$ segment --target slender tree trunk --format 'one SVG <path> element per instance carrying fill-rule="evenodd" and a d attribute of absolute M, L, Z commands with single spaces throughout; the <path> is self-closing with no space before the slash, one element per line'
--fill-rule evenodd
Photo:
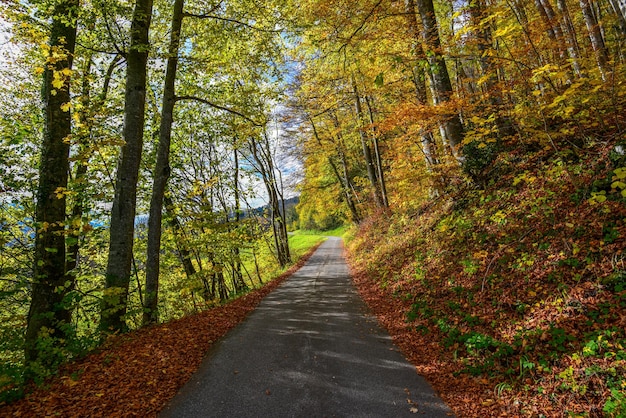
<path fill-rule="evenodd" d="M 371 135 L 374 148 L 374 154 L 376 163 L 377 177 L 379 182 L 380 194 L 382 206 L 386 208 L 389 206 L 386 187 L 385 177 L 382 164 L 382 161 L 377 131 L 375 124 L 374 112 L 372 107 L 371 98 L 365 95 L 365 100 L 368 110 L 369 120 L 372 127 L 372 135 Z"/>
<path fill-rule="evenodd" d="M 547 33 L 550 39 L 556 44 L 560 43 L 559 35 L 560 27 L 557 32 L 557 28 L 553 25 L 553 22 L 547 11 L 545 6 L 545 2 L 541 0 L 535 0 L 535 5 Z"/>
<path fill-rule="evenodd" d="M 327 159 L 336 178 L 340 185 L 343 194 L 351 214 L 351 221 L 357 224 L 360 222 L 360 218 L 353 200 L 348 182 L 347 171 L 347 166 L 344 171 L 345 177 L 341 176 L 337 167 L 330 155 Z M 314 122 L 310 116 L 307 116 L 312 128 L 314 136 L 321 148 L 322 146 L 322 142 Z M 342 164 L 346 159 L 341 156 Z M 338 153 L 343 153 L 340 149 Z"/>
<path fill-rule="evenodd" d="M 224 278 L 223 267 L 220 263 L 214 266 L 217 270 L 214 276 L 214 280 L 216 280 L 217 291 L 219 295 L 220 301 L 226 301 L 228 298 L 228 289 Z"/>
<path fill-rule="evenodd" d="M 435 104 L 440 105 L 448 103 L 452 99 L 453 93 L 452 86 L 447 68 L 442 52 L 440 39 L 438 25 L 432 0 L 414 0 L 421 18 L 423 29 L 422 37 L 425 50 L 424 52 L 427 58 L 432 76 L 433 97 Z M 462 160 L 460 149 L 463 139 L 464 131 L 459 114 L 455 111 L 450 111 L 448 116 L 443 122 L 445 133 L 447 139 L 453 155 L 458 161 Z"/>
<path fill-rule="evenodd" d="M 509 137 L 515 134 L 512 121 L 507 117 L 502 115 L 503 105 L 502 92 L 498 84 L 497 76 L 500 70 L 498 66 L 491 57 L 495 55 L 491 30 L 484 22 L 486 18 L 486 8 L 484 0 L 473 0 L 470 4 L 469 10 L 471 19 L 475 28 L 478 45 L 478 49 L 480 56 L 479 61 L 481 72 L 481 78 L 485 79 L 484 85 L 483 96 L 487 98 L 487 102 L 495 114 L 495 122 L 498 140 L 504 137 Z"/>
<path fill-rule="evenodd" d="M 617 18 L 620 29 L 622 33 L 626 33 L 626 1 L 622 0 L 609 0 L 611 7 Z"/>
<path fill-rule="evenodd" d="M 143 325 L 158 322 L 158 301 L 160 262 L 160 254 L 162 227 L 163 201 L 167 183 L 170 173 L 169 159 L 172 128 L 174 117 L 173 113 L 176 100 L 175 93 L 175 84 L 178 61 L 178 56 L 183 15 L 184 0 L 175 0 L 173 10 L 167 65 L 164 86 L 159 139 L 150 208 L 148 227 L 145 302 L 143 318 Z"/>
<path fill-rule="evenodd" d="M 570 57 L 575 74 L 580 77 L 582 74 L 582 70 L 580 66 L 579 47 L 574 26 L 572 22 L 567 4 L 565 0 L 556 0 L 559 11 L 561 13 L 563 25 L 563 30 L 567 43 L 568 56 Z"/>
<path fill-rule="evenodd" d="M 191 252 L 188 249 L 186 243 L 181 243 L 179 237 L 184 236 L 182 226 L 175 213 L 172 199 L 168 196 L 164 196 L 164 200 L 165 208 L 169 225 L 173 229 L 175 236 L 175 240 L 180 259 L 184 269 L 187 278 L 190 279 L 196 274 L 196 270 L 193 264 Z"/>
<path fill-rule="evenodd" d="M 43 95 L 45 119 L 44 132 L 41 155 L 35 219 L 37 227 L 35 239 L 34 268 L 31 303 L 27 319 L 27 328 L 25 336 L 25 357 L 27 364 L 38 360 L 42 354 L 36 342 L 41 337 L 51 337 L 63 342 L 71 322 L 71 312 L 64 300 L 67 290 L 73 286 L 73 277 L 66 275 L 66 253 L 65 240 L 66 200 L 65 193 L 68 183 L 69 161 L 69 145 L 67 141 L 71 133 L 71 116 L 69 110 L 63 108 L 70 102 L 70 81 L 69 74 L 63 74 L 64 70 L 68 72 L 72 68 L 76 37 L 79 2 L 74 0 L 57 2 L 53 12 L 50 33 L 50 58 L 54 52 L 63 58 L 54 61 L 50 59 L 45 66 L 43 88 Z M 60 76 L 64 83 L 60 88 L 54 84 L 55 76 Z"/>
<path fill-rule="evenodd" d="M 579 0 L 583 16 L 588 32 L 592 47 L 595 53 L 597 63 L 603 80 L 607 80 L 607 77 L 610 71 L 609 64 L 609 56 L 600 27 L 592 8 L 591 0 Z"/>
<path fill-rule="evenodd" d="M 86 60 L 82 76 L 82 89 L 80 102 L 82 107 L 78 115 L 82 127 L 76 135 L 78 139 L 78 143 L 79 147 L 74 178 L 74 200 L 70 217 L 71 221 L 67 232 L 69 237 L 69 241 L 67 247 L 67 253 L 65 270 L 68 275 L 75 277 L 79 254 L 80 244 L 79 244 L 82 226 L 82 220 L 85 208 L 86 200 L 86 190 L 85 177 L 87 173 L 89 158 L 89 141 L 91 136 L 92 124 L 90 119 L 91 107 L 91 86 L 90 82 L 91 72 L 91 68 L 93 64 L 93 56 L 89 55 Z M 70 279 L 72 283 L 75 281 Z"/>
<path fill-rule="evenodd" d="M 278 187 L 274 173 L 274 169 L 273 158 L 270 151 L 268 138 L 264 136 L 265 146 L 259 146 L 254 138 L 249 139 L 250 149 L 257 164 L 257 168 L 262 178 L 268 194 L 269 201 L 270 217 L 276 249 L 277 260 L 282 268 L 291 262 L 288 239 L 286 228 L 285 214 L 281 213 L 280 206 Z"/>
<path fill-rule="evenodd" d="M 289 245 L 289 238 L 287 228 L 286 208 L 285 203 L 284 189 L 284 185 L 282 177 L 282 173 L 280 170 L 275 170 L 275 167 L 273 163 L 273 158 L 270 153 L 269 148 L 269 141 L 266 143 L 268 155 L 270 155 L 270 160 L 272 163 L 272 174 L 273 178 L 280 204 L 280 218 L 281 236 L 283 240 L 284 245 L 288 263 L 292 262 L 291 261 L 291 257 Z M 278 172 L 278 181 L 276 178 L 276 171 Z"/>
<path fill-rule="evenodd" d="M 255 268 L 255 272 L 259 281 L 260 284 L 263 285 L 263 282 L 262 277 L 260 273 L 260 271 L 256 249 L 253 247 L 252 249 L 254 261 Z"/>
<path fill-rule="evenodd" d="M 374 160 L 372 156 L 372 151 L 369 142 L 370 142 L 364 128 L 364 119 L 360 96 L 354 75 L 352 77 L 352 85 L 354 96 L 357 122 L 357 126 L 359 131 L 365 164 L 367 169 L 368 177 L 376 206 L 380 207 L 384 206 L 382 198 L 380 193 L 378 179 L 376 172 L 376 168 Z"/>
<path fill-rule="evenodd" d="M 233 149 L 234 163 L 234 170 L 233 177 L 234 183 L 235 223 L 235 227 L 239 229 L 241 218 L 241 208 L 239 188 L 239 171 L 240 171 L 238 150 L 235 146 Z M 236 291 L 239 292 L 243 291 L 247 289 L 242 272 L 242 265 L 240 255 L 240 250 L 239 246 L 235 245 L 232 251 L 233 261 L 232 265 L 234 286 Z"/>
<path fill-rule="evenodd" d="M 146 78 L 149 43 L 148 33 L 151 20 L 153 0 L 136 0 L 131 26 L 131 42 L 127 57 L 127 68 L 123 136 L 125 143 L 122 147 L 117 172 L 115 194 L 111 213 L 110 242 L 106 273 L 106 280 L 101 309 L 101 329 L 106 332 L 127 331 L 125 319 L 133 253 L 134 224 L 136 209 L 136 200 L 138 176 L 143 144 L 144 118 L 146 91 Z"/>
<path fill-rule="evenodd" d="M 93 116 L 100 111 L 106 100 L 113 72 L 120 62 L 121 57 L 117 54 L 110 63 L 107 69 L 102 90 L 93 104 L 91 98 L 91 88 L 90 79 L 92 75 L 91 70 L 93 63 L 93 57 L 89 56 L 86 62 L 82 77 L 81 109 L 79 117 L 81 127 L 77 134 L 79 147 L 74 178 L 74 201 L 71 213 L 71 219 L 79 226 L 70 226 L 68 232 L 72 239 L 68 245 L 66 264 L 66 273 L 75 275 L 72 271 L 77 267 L 80 247 L 79 240 L 82 226 L 82 219 L 86 210 L 86 176 L 89 166 L 93 125 Z"/>
<path fill-rule="evenodd" d="M 420 43 L 420 31 L 417 19 L 414 0 L 405 0 L 405 12 L 408 28 L 412 42 L 411 52 L 417 63 L 411 67 L 412 79 L 415 89 L 415 94 L 418 104 L 425 106 L 428 104 L 428 99 L 426 81 L 426 75 L 422 63 L 427 61 Z M 420 127 L 419 132 L 422 148 L 426 162 L 427 167 L 430 171 L 434 165 L 438 164 L 435 141 L 433 136 L 430 131 Z"/>

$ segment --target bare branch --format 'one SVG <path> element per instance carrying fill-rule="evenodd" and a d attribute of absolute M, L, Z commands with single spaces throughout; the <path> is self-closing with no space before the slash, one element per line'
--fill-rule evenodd
<path fill-rule="evenodd" d="M 260 28 L 254 25 L 249 24 L 236 19 L 223 17 L 215 15 L 207 14 L 199 14 L 185 13 L 183 17 L 192 17 L 200 19 L 212 19 L 232 23 L 250 28 L 251 29 L 262 32 L 275 33 L 280 33 L 283 29 L 266 29 Z"/>
<path fill-rule="evenodd" d="M 205 99 L 193 96 L 177 96 L 176 99 L 178 101 L 186 100 L 195 101 L 205 104 L 211 107 L 231 113 L 236 115 L 246 120 L 251 123 L 255 126 L 261 127 L 265 124 L 259 123 L 242 113 L 236 110 L 216 104 Z"/>

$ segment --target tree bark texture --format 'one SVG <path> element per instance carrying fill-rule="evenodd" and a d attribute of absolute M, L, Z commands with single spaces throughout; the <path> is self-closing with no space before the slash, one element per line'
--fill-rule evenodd
<path fill-rule="evenodd" d="M 415 0 L 415 4 L 420 15 L 422 23 L 422 35 L 424 51 L 427 58 L 432 76 L 431 82 L 433 91 L 433 100 L 436 105 L 444 104 L 448 102 L 452 99 L 453 91 L 451 82 L 445 61 L 442 52 L 437 19 L 435 14 L 434 5 L 432 0 Z M 463 139 L 464 129 L 458 113 L 454 111 L 449 113 L 447 118 L 443 122 L 446 137 L 453 155 L 457 160 L 461 160 L 460 149 L 459 149 Z"/>
<path fill-rule="evenodd" d="M 127 53 L 127 66 L 123 136 L 125 143 L 122 147 L 117 170 L 115 193 L 111 214 L 110 238 L 105 287 L 101 309 L 101 329 L 106 332 L 127 331 L 125 320 L 133 254 L 134 225 L 136 210 L 136 200 L 138 177 L 143 145 L 144 119 L 146 92 L 146 76 L 149 42 L 148 36 L 153 4 L 153 0 L 136 0 L 131 26 L 131 42 L 130 49 Z"/>
<path fill-rule="evenodd" d="M 169 159 L 172 128 L 174 118 L 173 113 L 176 100 L 175 91 L 175 84 L 178 61 L 178 55 L 183 16 L 184 0 L 175 0 L 173 10 L 166 74 L 164 84 L 163 97 L 157 154 L 152 193 L 149 212 L 146 273 L 145 302 L 143 320 L 144 325 L 158 322 L 158 301 L 160 262 L 160 253 L 162 228 L 163 202 L 167 183 L 170 173 Z"/>
<path fill-rule="evenodd" d="M 361 141 L 363 153 L 364 161 L 366 165 L 368 177 L 375 203 L 379 208 L 384 206 L 379 187 L 378 177 L 377 176 L 375 162 L 372 156 L 372 152 L 369 139 L 364 128 L 364 118 L 359 91 L 354 76 L 352 76 L 352 85 L 355 103 L 357 123 L 357 127 Z"/>
<path fill-rule="evenodd" d="M 25 336 L 25 359 L 28 364 L 41 358 L 41 353 L 37 346 L 38 339 L 43 336 L 49 336 L 63 341 L 71 319 L 71 311 L 64 301 L 67 291 L 73 287 L 73 278 L 66 275 L 66 250 L 65 243 L 66 195 L 69 171 L 69 140 L 71 133 L 71 116 L 68 108 L 64 110 L 64 105 L 70 104 L 70 75 L 66 74 L 60 89 L 52 83 L 65 70 L 71 70 L 76 40 L 77 20 L 79 2 L 75 0 L 59 1 L 54 8 L 50 33 L 50 51 L 62 54 L 63 58 L 47 64 L 44 73 L 43 95 L 45 119 L 39 174 L 35 220 L 37 229 L 35 239 L 34 264 L 31 302 L 27 319 L 27 328 Z"/>
<path fill-rule="evenodd" d="M 610 71 L 608 63 L 609 63 L 609 58 L 608 51 L 606 47 L 599 23 L 597 20 L 593 10 L 591 0 L 579 0 L 580 5 L 587 30 L 592 47 L 595 53 L 597 64 L 602 76 L 603 80 L 607 80 L 607 76 Z"/>
<path fill-rule="evenodd" d="M 412 78 L 412 82 L 415 88 L 415 96 L 419 105 L 426 106 L 428 103 L 428 99 L 426 81 L 426 75 L 422 63 L 427 61 L 420 43 L 420 31 L 417 19 L 414 0 L 405 0 L 405 13 L 407 21 L 408 30 L 412 40 L 412 48 L 411 52 L 416 62 L 411 68 Z M 427 169 L 431 170 L 434 165 L 438 164 L 437 152 L 434 138 L 431 132 L 423 127 L 419 127 L 419 133 L 422 151 L 425 158 Z"/>

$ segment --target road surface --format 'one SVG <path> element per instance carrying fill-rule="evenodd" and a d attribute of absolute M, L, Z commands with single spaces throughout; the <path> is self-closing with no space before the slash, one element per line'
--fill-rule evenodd
<path fill-rule="evenodd" d="M 316 252 L 303 267 L 263 300 L 254 312 L 210 351 L 199 370 L 161 413 L 161 418 L 241 417 L 447 417 L 453 414 L 393 344 L 388 334 L 381 329 L 353 287 L 342 253 L 341 239 L 329 238 Z"/>

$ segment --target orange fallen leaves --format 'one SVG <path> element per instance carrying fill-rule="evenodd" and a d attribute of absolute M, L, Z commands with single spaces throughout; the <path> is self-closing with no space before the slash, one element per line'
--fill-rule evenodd
<path fill-rule="evenodd" d="M 0 417 L 40 417 L 51 416 L 74 417 L 156 417 L 158 413 L 198 368 L 211 345 L 244 319 L 256 307 L 263 297 L 273 290 L 304 263 L 313 250 L 293 267 L 282 275 L 265 286 L 222 306 L 168 323 L 149 327 L 134 332 L 110 338 L 100 350 L 79 361 L 66 365 L 57 376 L 35 390 L 25 398 L 9 405 L 0 405 Z"/>

